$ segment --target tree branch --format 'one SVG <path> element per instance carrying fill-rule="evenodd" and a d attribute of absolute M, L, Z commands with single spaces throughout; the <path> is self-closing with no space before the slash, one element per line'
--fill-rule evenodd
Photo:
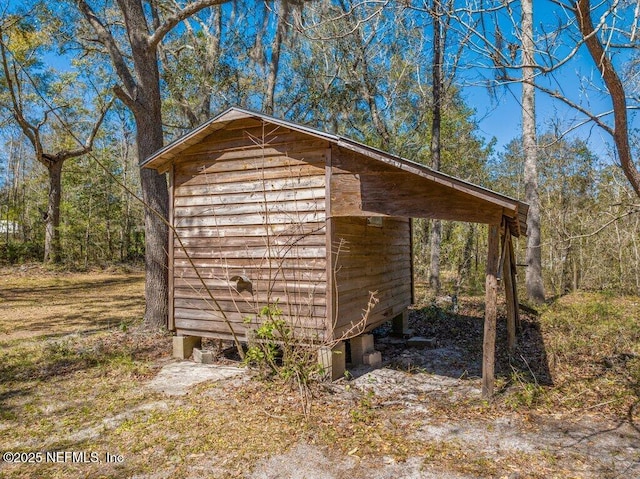
<path fill-rule="evenodd" d="M 6 46 L 4 40 L 4 31 L 0 25 L 0 51 L 5 79 L 13 107 L 12 112 L 14 117 L 21 129 L 23 133 L 33 145 L 38 161 L 42 162 L 44 161 L 42 144 L 40 138 L 38 128 L 28 122 L 24 115 L 23 109 L 21 103 L 16 95 L 12 74 L 8 64 Z M 14 74 L 17 82 L 17 73 L 14 69 Z"/>
<path fill-rule="evenodd" d="M 124 89 L 120 88 L 116 93 L 120 99 L 129 106 L 134 101 L 137 85 L 112 34 L 97 17 L 85 0 L 77 0 L 79 9 L 96 33 L 98 42 L 106 47 L 111 58 L 117 74 L 124 85 Z"/>
<path fill-rule="evenodd" d="M 613 132 L 609 131 L 613 137 L 623 171 L 637 195 L 640 196 L 640 173 L 633 161 L 629 140 L 626 97 L 624 87 L 605 49 L 599 39 L 595 34 L 595 29 L 591 17 L 591 9 L 590 0 L 578 0 L 575 12 L 579 27 L 593 61 L 599 69 L 610 95 L 613 104 L 614 118 L 614 127 Z"/>
<path fill-rule="evenodd" d="M 156 49 L 158 45 L 167 34 L 178 24 L 191 16 L 208 7 L 226 3 L 231 0 L 198 0 L 200 1 L 191 2 L 186 6 L 169 17 L 156 29 L 149 39 L 149 48 Z"/>
<path fill-rule="evenodd" d="M 630 215 L 640 213 L 640 209 L 636 208 L 627 211 L 615 217 L 604 224 L 595 230 L 589 233 L 579 235 L 571 236 L 564 238 L 563 237 L 563 241 L 568 241 L 576 239 L 586 238 L 594 236 L 598 234 L 612 224 Z"/>
<path fill-rule="evenodd" d="M 598 115 L 591 112 L 577 103 L 570 100 L 559 92 L 559 91 L 544 87 L 537 83 L 533 83 L 536 88 L 537 89 L 554 98 L 564 103 L 570 107 L 578 111 L 586 116 L 597 125 L 612 136 L 614 135 L 614 130 L 600 119 L 602 115 Z"/>
<path fill-rule="evenodd" d="M 101 113 L 99 117 L 96 121 L 93 128 L 84 145 L 74 150 L 62 150 L 54 155 L 50 155 L 51 161 L 55 162 L 64 161 L 68 159 L 78 157 L 87 153 L 93 149 L 93 143 L 107 113 L 114 101 L 114 97 L 101 109 Z"/>

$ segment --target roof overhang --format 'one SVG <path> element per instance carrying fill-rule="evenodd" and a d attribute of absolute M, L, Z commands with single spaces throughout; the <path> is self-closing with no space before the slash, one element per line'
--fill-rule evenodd
<path fill-rule="evenodd" d="M 328 141 L 338 146 L 383 163 L 405 172 L 419 176 L 442 187 L 448 188 L 456 192 L 470 195 L 478 200 L 478 204 L 490 204 L 501 208 L 508 227 L 515 237 L 526 233 L 527 204 L 491 190 L 445 174 L 418 163 L 399 157 L 344 137 L 339 136 L 249 110 L 236 107 L 232 107 L 167 145 L 142 162 L 141 167 L 152 168 L 162 173 L 168 171 L 173 161 L 184 151 L 200 142 L 206 137 L 237 120 L 252 118 L 261 120 Z"/>

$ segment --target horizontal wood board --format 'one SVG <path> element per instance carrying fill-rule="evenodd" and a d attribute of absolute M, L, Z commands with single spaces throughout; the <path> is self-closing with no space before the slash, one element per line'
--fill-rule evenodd
<path fill-rule="evenodd" d="M 184 150 L 175 162 L 173 219 L 176 230 L 172 255 L 174 291 L 174 317 L 176 330 L 208 337 L 230 337 L 229 322 L 241 338 L 245 336 L 248 328 L 257 327 L 260 310 L 268 304 L 278 304 L 284 318 L 307 340 L 325 336 L 326 330 L 326 255 L 325 158 L 327 143 L 288 129 L 239 119 L 243 126 L 231 122 L 224 130 L 218 131 Z M 251 292 L 237 287 L 236 275 L 251 280 Z"/>
<path fill-rule="evenodd" d="M 347 149 L 333 146 L 333 153 L 331 183 L 331 216 L 369 216 L 384 215 L 414 218 L 418 217 L 492 224 L 500 224 L 503 214 L 503 207 L 454 188 L 361 155 Z"/>
<path fill-rule="evenodd" d="M 370 329 L 383 322 L 391 319 L 411 304 L 412 277 L 411 272 L 410 224 L 408 218 L 386 217 L 382 218 L 382 226 L 368 225 L 366 217 L 332 217 L 333 234 L 332 251 L 336 266 L 334 293 L 338 296 L 333 310 L 338 312 L 335 318 L 334 333 L 337 337 L 352 325 L 362 319 L 363 311 L 367 306 L 371 292 L 377 292 L 376 297 L 379 301 L 368 318 L 366 329 Z"/>

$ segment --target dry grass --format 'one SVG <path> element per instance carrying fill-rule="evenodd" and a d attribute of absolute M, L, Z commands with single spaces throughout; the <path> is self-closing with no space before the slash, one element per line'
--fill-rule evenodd
<path fill-rule="evenodd" d="M 141 319 L 144 308 L 144 280 L 142 272 L 132 273 L 100 272 L 73 274 L 37 267 L 24 270 L 16 268 L 0 268 L 0 342 L 31 337 L 60 335 L 76 332 L 87 332 L 135 323 Z"/>
<path fill-rule="evenodd" d="M 17 465 L 0 464 L 1 477 L 151 477 L 164 470 L 167 477 L 202 477 L 233 478 L 249 474 L 259 460 L 284 451 L 301 442 L 321 446 L 330 456 L 360 459 L 363 465 L 420 457 L 424 466 L 481 477 L 503 477 L 514 471 L 527 471 L 526 477 L 584 477 L 564 468 L 569 464 L 543 449 L 533 453 L 504 451 L 496 457 L 454 440 L 421 438 L 417 431 L 427 423 L 450 421 L 481 421 L 504 414 L 505 407 L 525 420 L 532 413 L 584 411 L 622 416 L 638 398 L 637 385 L 638 326 L 639 300 L 588 295 L 564 298 L 544 311 L 539 322 L 527 317 L 528 327 L 539 330 L 553 384 L 541 385 L 519 365 L 500 362 L 502 394 L 491 404 L 474 397 L 458 403 L 429 399 L 410 411 L 397 402 L 345 386 L 315 388 L 311 415 L 303 415 L 297 392 L 280 383 L 258 381 L 203 383 L 186 396 L 172 399 L 144 387 L 170 356 L 170 336 L 141 330 L 138 325 L 142 312 L 142 277 L 138 274 L 107 273 L 79 274 L 41 273 L 18 276 L 4 273 L 1 278 L 0 327 L 4 329 L 0 362 L 0 442 L 2 449 L 27 452 L 59 450 L 122 454 L 124 464 L 86 464 L 80 463 Z M 458 337 L 481 317 L 481 304 L 468 301 L 463 321 L 456 326 L 454 316 L 443 317 Z M 585 458 L 576 457 L 570 463 L 579 463 Z"/>
<path fill-rule="evenodd" d="M 559 299 L 544 310 L 540 318 L 549 369 L 554 383 L 544 390 L 539 405 L 551 411 L 558 410 L 573 414 L 588 410 L 619 417 L 640 418 L 640 411 L 637 406 L 640 399 L 640 297 L 618 297 L 603 293 L 578 293 Z"/>

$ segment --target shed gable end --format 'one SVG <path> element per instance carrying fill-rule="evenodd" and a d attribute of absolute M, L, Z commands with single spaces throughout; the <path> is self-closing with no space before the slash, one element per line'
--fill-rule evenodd
<path fill-rule="evenodd" d="M 292 130 L 263 123 L 254 119 L 239 119 L 181 152 L 173 161 L 173 223 L 176 233 L 172 255 L 174 323 L 178 333 L 231 337 L 225 315 L 238 336 L 244 336 L 265 306 L 279 304 L 284 318 L 307 336 L 324 338 L 326 331 L 326 245 L 325 166 L 328 143 Z M 209 293 L 215 298 L 222 312 L 212 302 Z M 198 276 L 204 277 L 206 289 Z"/>

